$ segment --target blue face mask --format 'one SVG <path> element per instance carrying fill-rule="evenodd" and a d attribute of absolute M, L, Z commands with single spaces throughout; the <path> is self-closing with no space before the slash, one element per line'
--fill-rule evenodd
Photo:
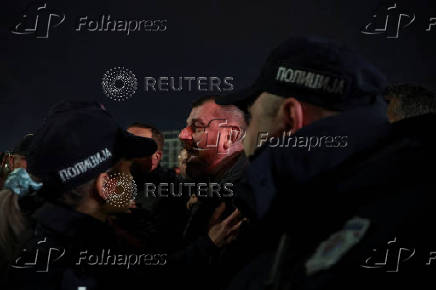
<path fill-rule="evenodd" d="M 4 188 L 10 189 L 10 190 L 19 195 L 24 195 L 30 192 L 39 190 L 42 186 L 44 184 L 33 181 L 30 176 L 24 168 L 15 168 L 9 175 L 6 180 L 4 184 Z"/>

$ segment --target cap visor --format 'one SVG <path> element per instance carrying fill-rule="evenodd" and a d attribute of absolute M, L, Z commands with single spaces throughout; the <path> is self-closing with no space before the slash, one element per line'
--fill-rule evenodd
<path fill-rule="evenodd" d="M 246 111 L 248 106 L 253 103 L 262 92 L 263 91 L 259 88 L 255 86 L 251 86 L 251 87 L 229 94 L 221 96 L 215 98 L 215 103 L 219 105 L 234 105 L 241 109 L 241 110 Z"/>
<path fill-rule="evenodd" d="M 157 144 L 153 139 L 144 137 L 137 136 L 130 133 L 121 129 L 120 129 L 118 149 L 118 156 L 128 159 L 150 156 L 157 151 Z"/>

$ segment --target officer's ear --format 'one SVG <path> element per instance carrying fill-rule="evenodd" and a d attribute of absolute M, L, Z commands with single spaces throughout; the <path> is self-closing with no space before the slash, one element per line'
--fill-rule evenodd
<path fill-rule="evenodd" d="M 105 200 L 109 197 L 106 196 L 106 192 L 103 189 L 104 184 L 105 182 L 109 177 L 108 173 L 104 172 L 105 173 L 101 173 L 97 178 L 96 182 L 96 186 L 95 190 L 99 197 Z"/>
<path fill-rule="evenodd" d="M 158 162 L 161 160 L 162 156 L 162 151 L 158 150 L 153 154 L 152 158 L 156 160 Z"/>
<path fill-rule="evenodd" d="M 279 115 L 283 123 L 284 130 L 287 132 L 291 132 L 293 133 L 303 127 L 304 120 L 303 107 L 301 102 L 292 97 L 285 99 L 280 108 Z"/>

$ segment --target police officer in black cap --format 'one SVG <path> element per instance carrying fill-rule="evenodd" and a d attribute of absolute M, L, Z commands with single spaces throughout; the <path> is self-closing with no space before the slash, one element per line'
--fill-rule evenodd
<path fill-rule="evenodd" d="M 33 139 L 28 154 L 28 171 L 38 181 L 44 184 L 38 194 L 49 200 L 36 214 L 37 224 L 34 235 L 22 248 L 22 252 L 10 266 L 10 289 L 120 289 L 133 283 L 132 269 L 127 270 L 125 257 L 133 251 L 129 241 L 116 233 L 109 223 L 109 217 L 114 213 L 128 211 L 135 193 L 135 187 L 129 174 L 121 170 L 123 160 L 152 155 L 158 147 L 152 139 L 134 136 L 122 130 L 99 103 L 85 102 L 69 102 L 65 101 L 54 106 Z"/>
<path fill-rule="evenodd" d="M 434 114 L 390 126 L 386 118 L 386 105 L 382 96 L 386 80 L 376 68 L 347 47 L 325 39 L 301 37 L 292 37 L 273 51 L 264 66 L 260 76 L 252 87 L 239 93 L 218 98 L 216 102 L 221 105 L 234 104 L 246 111 L 250 119 L 244 144 L 245 153 L 250 157 L 250 163 L 238 193 L 238 208 L 260 227 L 256 243 L 263 244 L 263 251 L 235 277 L 229 289 L 361 289 L 403 286 L 413 287 L 417 280 L 430 278 L 429 252 L 436 241 L 428 228 L 434 228 L 435 220 L 432 208 L 436 197 L 428 192 L 435 184 L 433 176 L 420 163 L 435 162 L 433 150 L 435 143 L 423 130 L 423 124 L 436 124 Z"/>

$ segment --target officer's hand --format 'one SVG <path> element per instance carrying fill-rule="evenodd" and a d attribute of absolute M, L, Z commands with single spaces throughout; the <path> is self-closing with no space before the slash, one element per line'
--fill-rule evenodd
<path fill-rule="evenodd" d="M 210 220 L 208 236 L 217 247 L 222 247 L 230 243 L 236 239 L 239 229 L 242 223 L 240 212 L 237 208 L 233 213 L 223 220 L 221 216 L 226 208 L 225 203 L 221 203 L 219 207 L 216 208 L 214 213 Z"/>

